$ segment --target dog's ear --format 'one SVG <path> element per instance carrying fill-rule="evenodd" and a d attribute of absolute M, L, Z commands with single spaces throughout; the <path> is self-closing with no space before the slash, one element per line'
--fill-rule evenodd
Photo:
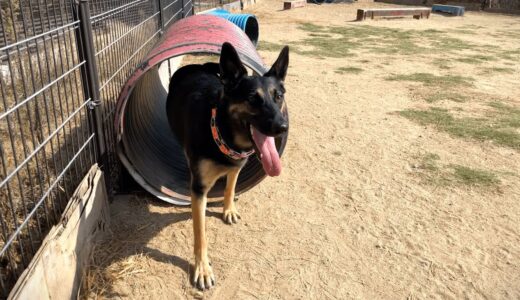
<path fill-rule="evenodd" d="M 234 47 L 229 43 L 225 42 L 222 46 L 221 54 L 220 59 L 220 72 L 222 80 L 225 85 L 232 85 L 236 83 L 239 79 L 247 74 L 247 71 L 243 65 Z"/>
<path fill-rule="evenodd" d="M 271 68 L 265 75 L 266 76 L 270 76 L 275 77 L 283 81 L 285 79 L 287 72 L 289 61 L 289 47 L 285 46 L 281 51 L 277 59 Z"/>

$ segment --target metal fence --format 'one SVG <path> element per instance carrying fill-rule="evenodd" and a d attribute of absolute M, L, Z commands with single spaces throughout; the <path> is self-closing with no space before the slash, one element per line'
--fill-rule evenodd
<path fill-rule="evenodd" d="M 239 0 L 195 0 L 193 4 L 194 12 L 197 13 L 205 11 L 213 8 L 225 6 L 227 4 L 234 3 L 232 2 L 236 2 Z"/>
<path fill-rule="evenodd" d="M 117 98 L 124 83 L 159 38 L 163 30 L 175 21 L 199 11 L 219 6 L 223 3 L 209 0 L 139 0 L 1 0 L 0 5 L 0 233 L 0 298 L 6 297 L 15 282 L 28 265 L 48 231 L 59 219 L 70 197 L 92 164 L 99 162 L 105 172 L 109 191 L 115 191 L 120 168 L 116 153 L 116 140 L 113 121 Z"/>

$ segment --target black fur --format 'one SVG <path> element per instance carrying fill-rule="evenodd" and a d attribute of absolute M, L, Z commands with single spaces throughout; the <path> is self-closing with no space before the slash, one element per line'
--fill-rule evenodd
<path fill-rule="evenodd" d="M 211 109 L 217 108 L 217 125 L 224 140 L 235 151 L 248 151 L 254 146 L 250 130 L 251 126 L 265 135 L 276 136 L 287 131 L 288 125 L 280 110 L 284 101 L 283 96 L 285 91 L 283 83 L 287 70 L 288 62 L 288 48 L 285 47 L 271 69 L 263 76 L 247 76 L 246 70 L 242 64 L 236 51 L 229 43 L 223 43 L 219 64 L 190 65 L 179 69 L 171 78 L 166 107 L 168 119 L 170 126 L 185 150 L 191 173 L 192 213 L 195 239 L 194 246 L 195 260 L 193 281 L 202 289 L 214 285 L 214 277 L 207 253 L 207 243 L 205 239 L 205 224 L 206 194 L 219 176 L 227 175 L 226 195 L 224 199 L 223 219 L 236 224 L 239 215 L 233 202 L 234 188 L 241 167 L 246 163 L 247 159 L 235 160 L 222 153 L 216 145 L 211 132 Z"/>
<path fill-rule="evenodd" d="M 184 148 L 192 171 L 192 192 L 197 193 L 202 192 L 203 188 L 198 181 L 200 175 L 194 168 L 201 159 L 209 159 L 220 165 L 232 167 L 241 166 L 246 162 L 242 160 L 234 160 L 222 154 L 216 145 L 211 134 L 210 125 L 211 111 L 212 107 L 218 107 L 217 122 L 222 137 L 231 148 L 238 151 L 247 151 L 253 147 L 249 129 L 251 125 L 264 134 L 271 136 L 277 136 L 287 131 L 287 122 L 280 111 L 285 91 L 283 83 L 287 71 L 288 61 L 288 47 L 285 47 L 271 69 L 263 76 L 247 76 L 246 70 L 242 64 L 235 49 L 228 43 L 223 43 L 220 64 L 210 63 L 202 65 L 190 65 L 180 68 L 172 77 L 170 82 L 166 108 L 169 122 L 171 128 Z M 250 142 L 240 145 L 234 143 L 234 136 L 241 136 L 244 140 Z M 230 113 L 229 109 L 232 105 L 239 106 L 244 109 L 237 113 Z"/>

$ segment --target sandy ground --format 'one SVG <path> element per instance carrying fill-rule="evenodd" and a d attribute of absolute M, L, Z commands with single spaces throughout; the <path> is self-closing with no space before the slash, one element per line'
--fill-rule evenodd
<path fill-rule="evenodd" d="M 111 206 L 113 235 L 97 246 L 88 280 L 90 285 L 84 295 L 90 298 L 175 299 L 197 297 L 211 299 L 520 299 L 520 188 L 519 183 L 520 151 L 491 143 L 453 137 L 430 126 L 419 125 L 396 114 L 403 109 L 430 107 L 426 102 L 415 99 L 418 84 L 384 80 L 389 75 L 423 72 L 474 76 L 476 85 L 468 92 L 507 100 L 509 105 L 520 106 L 519 63 L 506 63 L 516 71 L 511 74 L 477 75 L 481 66 L 457 64 L 450 70 L 441 70 L 431 63 L 431 56 L 444 54 L 396 56 L 362 52 L 342 58 L 323 59 L 292 53 L 286 94 L 291 116 L 290 138 L 283 158 L 284 170 L 281 177 L 267 179 L 238 200 L 242 221 L 230 227 L 221 221 L 221 206 L 209 207 L 207 223 L 210 257 L 217 280 L 216 287 L 201 294 L 189 282 L 190 264 L 193 260 L 192 222 L 189 208 L 170 207 L 145 195 L 118 196 Z M 434 15 L 428 20 L 399 19 L 351 23 L 357 8 L 387 4 L 358 4 L 312 5 L 290 11 L 280 11 L 281 1 L 264 0 L 250 10 L 260 19 L 262 41 L 293 44 L 309 34 L 297 28 L 301 21 L 321 25 L 370 26 L 406 29 L 447 29 L 470 25 L 483 27 L 475 35 L 459 34 L 466 40 L 515 49 L 520 48 L 519 39 L 489 35 L 504 29 L 520 31 L 520 17 L 468 12 L 463 19 Z M 417 169 L 417 157 L 426 153 L 436 153 L 443 165 L 454 164 L 499 172 L 500 184 L 492 188 L 458 184 L 429 184 Z M 468 115 L 482 105 L 476 100 L 463 103 L 442 102 L 435 105 L 449 108 L 459 105 Z M 358 74 L 339 74 L 334 71 L 339 67 L 357 66 L 364 70 Z M 266 62 L 272 62 L 278 53 L 261 50 Z"/>

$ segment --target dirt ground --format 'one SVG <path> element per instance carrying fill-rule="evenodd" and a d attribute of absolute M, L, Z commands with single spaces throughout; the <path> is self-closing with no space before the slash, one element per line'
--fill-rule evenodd
<path fill-rule="evenodd" d="M 352 22 L 359 7 L 391 6 L 373 3 L 313 5 L 289 11 L 281 11 L 281 1 L 263 0 L 249 10 L 258 16 L 260 24 L 260 52 L 267 63 L 272 63 L 284 43 L 291 46 L 286 98 L 291 117 L 289 141 L 283 159 L 284 169 L 280 177 L 267 179 L 239 198 L 238 207 L 243 219 L 236 225 L 225 225 L 221 219 L 222 206 L 210 206 L 207 218 L 209 254 L 217 281 L 216 287 L 202 293 L 193 288 L 189 281 L 193 241 L 190 208 L 173 207 L 143 195 L 118 196 L 111 206 L 113 234 L 96 248 L 84 296 L 90 298 L 176 299 L 188 298 L 229 299 L 520 299 L 520 149 L 517 139 L 520 125 L 514 123 L 520 104 L 520 35 L 520 17 L 467 11 L 465 18 L 433 15 L 427 20 L 401 19 Z M 357 38 L 330 45 L 330 53 L 319 55 L 315 42 L 304 39 L 341 35 L 346 36 L 350 31 L 362 33 Z M 493 130 L 502 125 L 504 115 L 510 119 L 509 134 L 502 139 L 464 126 L 481 126 Z M 385 31 L 397 34 L 412 31 L 414 46 L 385 42 Z M 419 112 L 438 113 L 449 117 L 431 120 Z M 332 52 L 352 45 L 343 56 Z M 435 36 L 452 38 L 435 45 Z M 457 47 L 463 42 L 473 46 Z M 497 112 L 493 107 L 506 108 Z M 417 45 L 427 47 L 417 51 Z"/>

